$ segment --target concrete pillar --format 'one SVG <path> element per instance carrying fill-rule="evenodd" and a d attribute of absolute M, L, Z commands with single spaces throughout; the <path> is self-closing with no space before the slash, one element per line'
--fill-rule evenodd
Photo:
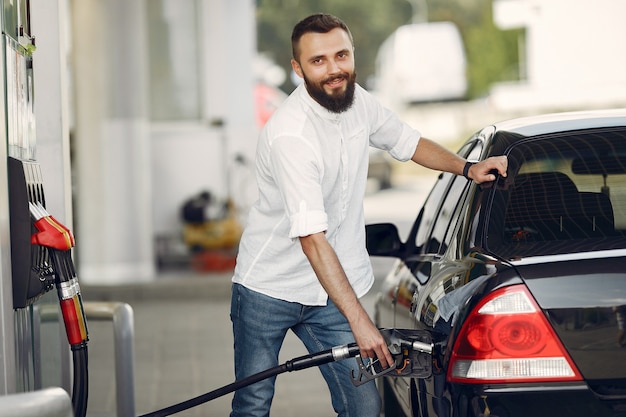
<path fill-rule="evenodd" d="M 75 136 L 74 140 L 76 199 L 76 233 L 79 280 L 89 283 L 108 283 L 147 280 L 154 276 L 153 244 L 149 155 L 147 95 L 147 48 L 145 6 L 143 0 L 83 0 L 73 3 L 72 11 L 75 106 Z"/>
<path fill-rule="evenodd" d="M 37 48 L 33 56 L 35 122 L 37 133 L 36 159 L 40 164 L 45 188 L 46 208 L 54 217 L 73 230 L 71 166 L 69 134 L 70 122 L 69 101 L 70 97 L 69 78 L 70 71 L 69 52 L 69 6 L 67 0 L 31 0 L 31 16 L 32 34 L 36 39 Z M 59 325 L 58 339 L 45 341 L 45 343 L 57 343 L 58 349 L 49 348 L 45 350 L 54 358 L 60 361 L 60 385 L 67 390 L 71 389 L 70 363 L 71 357 L 70 352 L 66 349 L 67 341 L 64 327 Z M 37 331 L 35 338 L 42 337 Z M 52 352 L 58 353 L 58 359 Z"/>
<path fill-rule="evenodd" d="M 242 182 L 254 185 L 254 179 L 251 175 L 259 128 L 255 125 L 254 92 L 255 79 L 253 69 L 257 51 L 256 38 L 256 6 L 253 0 L 234 1 L 230 0 L 203 0 L 202 5 L 203 21 L 202 44 L 203 48 L 201 52 L 205 71 L 204 85 L 205 119 L 209 122 L 218 118 L 224 122 L 222 134 L 224 146 L 222 170 L 228 193 L 238 206 L 246 210 L 256 196 L 256 187 L 242 187 Z M 235 162 L 235 155 L 242 155 L 250 165 L 244 166 Z M 219 65 L 215 65 L 217 56 Z"/>

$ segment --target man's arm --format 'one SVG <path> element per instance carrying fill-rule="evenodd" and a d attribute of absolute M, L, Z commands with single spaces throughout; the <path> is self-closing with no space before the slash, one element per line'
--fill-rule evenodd
<path fill-rule="evenodd" d="M 315 234 L 300 238 L 302 248 L 314 270 L 322 286 L 343 315 L 347 318 L 359 348 L 362 357 L 378 358 L 384 368 L 393 363 L 393 359 L 382 336 L 361 304 L 348 280 L 335 252 L 327 240 L 324 233 L 320 232 Z"/>
<path fill-rule="evenodd" d="M 440 171 L 450 172 L 458 175 L 462 174 L 465 165 L 467 161 L 456 154 L 429 139 L 422 137 L 419 141 L 418 145 L 412 158 L 413 161 L 428 168 Z M 477 183 L 493 181 L 497 178 L 491 171 L 495 170 L 501 175 L 506 177 L 507 173 L 507 165 L 508 161 L 506 156 L 498 156 L 485 159 L 485 160 L 473 165 L 469 168 L 468 177 Z"/>

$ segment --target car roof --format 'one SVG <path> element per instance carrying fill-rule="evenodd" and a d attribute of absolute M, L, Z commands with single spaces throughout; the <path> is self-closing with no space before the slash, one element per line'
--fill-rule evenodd
<path fill-rule="evenodd" d="M 568 131 L 608 127 L 626 126 L 626 109 L 609 109 L 605 110 L 594 110 L 547 114 L 543 115 L 523 117 L 499 122 L 494 124 L 496 131 L 505 131 L 527 136 L 541 135 L 550 133 Z"/>

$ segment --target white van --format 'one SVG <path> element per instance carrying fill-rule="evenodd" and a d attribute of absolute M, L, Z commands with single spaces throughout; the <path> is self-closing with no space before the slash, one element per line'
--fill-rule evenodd
<path fill-rule="evenodd" d="M 376 81 L 375 88 L 378 95 L 385 101 L 401 104 L 464 99 L 467 91 L 466 60 L 463 43 L 458 28 L 451 22 L 430 22 L 412 24 L 399 27 L 392 35 L 385 40 L 379 49 L 376 61 Z"/>

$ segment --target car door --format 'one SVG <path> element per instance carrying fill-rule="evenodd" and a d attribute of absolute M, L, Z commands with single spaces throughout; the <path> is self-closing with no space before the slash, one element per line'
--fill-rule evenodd
<path fill-rule="evenodd" d="M 382 327 L 392 327 L 400 329 L 433 329 L 432 319 L 437 311 L 428 309 L 432 307 L 432 302 L 422 302 L 420 296 L 425 293 L 424 290 L 431 287 L 431 277 L 453 237 L 452 231 L 458 222 L 463 205 L 458 203 L 463 202 L 470 184 L 464 177 L 442 172 L 430 193 L 409 235 L 407 242 L 408 252 L 389 275 L 383 284 L 379 308 L 378 325 Z M 408 410 L 415 405 L 411 403 L 411 378 L 390 378 L 389 383 L 400 403 Z M 473 141 L 463 147 L 459 154 L 477 159 L 482 148 L 481 142 Z M 420 321 L 416 321 L 416 316 L 420 316 Z M 433 300 L 425 296 L 424 300 Z M 423 323 L 430 323 L 429 327 Z"/>
<path fill-rule="evenodd" d="M 418 283 L 412 295 L 409 311 L 409 316 L 414 327 L 427 330 L 434 327 L 437 314 L 436 302 L 439 298 L 463 284 L 468 267 L 467 263 L 462 254 L 467 236 L 466 230 L 462 228 L 461 221 L 466 218 L 469 208 L 470 189 L 473 189 L 472 182 L 463 177 L 449 174 L 443 175 L 450 175 L 449 183 L 429 230 L 423 233 L 418 230 L 416 236 L 416 246 L 423 248 L 420 255 L 415 258 L 414 276 Z M 482 149 L 482 141 L 468 142 L 458 153 L 470 160 L 478 160 Z"/>

